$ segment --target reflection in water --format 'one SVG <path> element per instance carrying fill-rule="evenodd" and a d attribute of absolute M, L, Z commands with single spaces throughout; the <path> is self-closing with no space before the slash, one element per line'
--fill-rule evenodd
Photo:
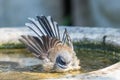
<path fill-rule="evenodd" d="M 73 71 L 72 73 L 72 71 L 64 73 L 50 73 L 42 72 L 42 70 L 40 69 L 42 69 L 40 64 L 41 62 L 40 60 L 36 58 L 25 50 L 23 49 L 9 49 L 5 50 L 0 50 L 0 80 L 1 80 L 1 78 L 6 80 L 6 79 L 10 80 L 8 79 L 15 80 L 19 79 L 22 80 L 29 80 L 33 79 L 37 80 L 43 78 L 41 79 L 46 78 L 56 78 L 61 77 L 67 75 L 73 75 L 78 74 L 81 72 L 79 71 Z M 6 76 L 8 77 L 5 77 Z"/>
<path fill-rule="evenodd" d="M 42 63 L 41 60 L 40 60 L 35 57 L 30 53 L 27 50 L 23 49 L 1 49 L 0 52 L 0 71 L 18 70 L 21 71 L 30 71 L 41 72 L 42 70 L 40 63 Z M 75 49 L 76 52 L 78 57 L 81 61 L 80 61 L 81 63 L 80 64 L 82 68 L 81 67 L 80 73 L 82 69 L 82 72 L 87 72 L 95 70 L 101 69 L 103 68 L 111 65 L 118 61 L 118 59 L 116 62 L 116 58 L 115 55 L 112 54 L 112 52 L 105 52 L 101 50 L 89 50 Z"/>
<path fill-rule="evenodd" d="M 1 50 L 0 53 L 0 70 L 2 71 L 17 70 L 25 70 L 26 68 L 26 71 L 28 67 L 28 70 L 30 66 L 38 65 L 42 62 L 40 60 L 32 56 L 30 55 L 32 54 L 30 54 L 24 50 Z"/>
<path fill-rule="evenodd" d="M 81 61 L 81 63 L 82 69 L 79 71 L 71 71 L 63 73 L 48 73 L 42 72 L 41 64 L 40 66 L 41 61 L 33 56 L 32 54 L 28 52 L 24 49 L 1 49 L 0 52 L 0 80 L 1 80 L 1 78 L 5 80 L 6 79 L 17 80 L 18 78 L 22 80 L 28 80 L 32 79 L 36 80 L 42 78 L 55 78 L 62 77 L 67 75 L 71 75 L 73 76 L 80 73 L 85 72 L 87 72 L 103 68 L 108 66 L 114 63 L 114 58 L 111 57 L 113 56 L 110 52 L 106 52 L 106 53 L 101 50 L 102 51 L 98 50 L 99 51 L 95 50 L 89 50 L 79 49 L 75 49 L 76 52 L 78 57 Z M 15 76 L 17 77 L 13 77 L 13 75 Z M 6 77 L 7 76 L 9 77 Z"/>
<path fill-rule="evenodd" d="M 41 72 L 42 70 L 40 63 L 42 63 L 41 60 L 40 60 L 35 57 L 30 53 L 28 52 L 24 49 L 2 49 L 4 50 L 0 50 L 0 70 L 3 71 L 9 71 L 13 70 L 12 71 L 14 70 L 17 71 L 15 70 L 19 71 L 17 70 L 22 71 L 30 71 Z M 113 55 L 109 52 L 105 53 L 101 50 L 102 51 L 90 50 L 92 51 L 88 50 L 80 50 L 75 49 L 76 52 L 78 57 L 81 61 L 80 61 L 81 63 L 80 64 L 82 68 L 81 68 L 80 72 L 87 72 L 99 69 L 106 67 L 115 63 L 114 60 Z M 109 53 L 109 57 L 108 55 Z"/>

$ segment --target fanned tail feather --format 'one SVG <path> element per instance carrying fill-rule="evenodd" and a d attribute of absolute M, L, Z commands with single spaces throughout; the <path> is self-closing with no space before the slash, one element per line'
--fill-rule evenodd
<path fill-rule="evenodd" d="M 58 25 L 57 23 L 53 21 L 53 20 L 49 15 L 48 17 L 42 16 L 37 16 L 37 20 L 33 19 L 34 18 L 29 18 L 29 19 L 31 23 L 27 23 L 24 25 L 28 26 L 39 38 L 42 34 L 42 36 L 46 36 L 47 34 L 47 36 L 55 38 L 60 39 L 60 35 Z"/>
<path fill-rule="evenodd" d="M 26 23 L 25 25 L 29 27 L 36 35 L 37 36 L 26 35 L 28 36 L 23 35 L 21 36 L 22 38 L 21 37 L 20 41 L 25 44 L 30 51 L 33 52 L 34 55 L 39 58 L 42 59 L 46 58 L 48 55 L 48 51 L 52 48 L 59 44 L 60 42 L 60 44 L 65 43 L 68 41 L 70 44 L 70 40 L 71 40 L 68 34 L 66 28 L 64 34 L 63 33 L 63 37 L 61 40 L 59 30 L 57 22 L 53 21 L 53 20 L 49 15 L 48 17 L 42 16 L 37 16 L 37 20 L 33 19 L 34 18 L 29 18 L 30 22 L 31 23 Z"/>

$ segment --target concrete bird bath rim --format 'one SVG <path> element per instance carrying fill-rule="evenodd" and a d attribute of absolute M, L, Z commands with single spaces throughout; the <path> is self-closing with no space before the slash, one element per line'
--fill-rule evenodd
<path fill-rule="evenodd" d="M 106 40 L 106 41 L 111 42 L 115 44 L 120 45 L 120 29 L 118 28 L 111 28 L 95 27 L 91 27 L 93 28 L 87 27 L 67 27 L 63 26 L 61 27 L 60 28 L 61 32 L 63 32 L 65 27 L 66 28 L 67 28 L 73 41 L 77 41 L 83 38 L 87 38 L 91 40 L 101 40 L 103 39 L 99 36 L 103 36 L 105 35 L 109 36 Z M 59 80 L 64 79 L 79 80 L 77 79 L 82 80 L 120 80 L 119 76 L 120 74 L 120 62 L 117 63 L 112 65 L 103 69 L 102 69 L 95 71 L 90 72 L 76 75 L 73 77 L 70 75 L 68 75 L 64 77 L 57 79 Z M 0 28 L 0 33 L 2 36 L 0 38 L 0 43 L 6 43 L 10 42 L 15 43 L 19 43 L 19 41 L 18 40 L 21 34 L 32 34 L 32 32 L 30 32 L 28 28 L 22 27 L 16 28 L 18 27 L 14 27 L 10 28 Z M 75 35 L 79 35 L 80 36 L 75 36 Z M 26 33 L 23 33 L 24 32 Z"/>

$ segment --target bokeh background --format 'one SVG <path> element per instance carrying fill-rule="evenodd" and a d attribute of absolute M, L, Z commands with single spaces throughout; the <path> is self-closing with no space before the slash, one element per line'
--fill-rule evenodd
<path fill-rule="evenodd" d="M 76 26 L 82 26 L 99 27 L 120 27 L 120 0 L 0 0 L 0 27 L 20 27 L 24 26 L 25 22 L 29 21 L 26 19 L 29 17 L 31 17 L 35 18 L 35 16 L 40 15 L 47 15 L 45 16 L 51 15 L 54 19 L 55 20 L 60 24 L 58 25 Z"/>

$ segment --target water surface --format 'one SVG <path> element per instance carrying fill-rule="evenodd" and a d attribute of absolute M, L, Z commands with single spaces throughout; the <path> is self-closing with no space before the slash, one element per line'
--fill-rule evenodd
<path fill-rule="evenodd" d="M 75 50 L 77 53 L 78 58 L 79 58 L 81 63 L 80 64 L 82 68 L 80 70 L 76 71 L 71 71 L 64 73 L 47 73 L 41 72 L 41 66 L 39 65 L 41 62 L 40 60 L 36 58 L 29 52 L 25 49 L 0 49 L 0 79 L 15 79 L 19 78 L 19 80 L 23 80 L 36 79 L 36 80 L 42 78 L 55 78 L 62 77 L 66 75 L 70 75 L 74 76 L 74 75 L 82 73 L 96 70 L 104 68 L 111 65 L 115 63 L 114 58 L 110 56 L 114 56 L 112 55 L 107 56 L 109 55 L 107 54 L 112 54 L 108 52 L 106 53 L 102 51 L 98 50 L 93 50 L 85 49 L 87 50 L 81 49 L 75 49 Z"/>

